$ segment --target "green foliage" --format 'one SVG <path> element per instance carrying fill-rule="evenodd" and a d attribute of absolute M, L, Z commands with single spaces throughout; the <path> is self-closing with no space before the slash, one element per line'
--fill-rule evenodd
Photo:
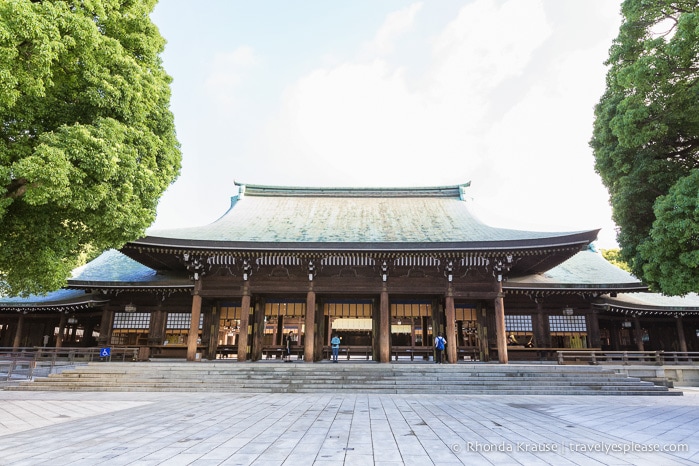
<path fill-rule="evenodd" d="M 621 254 L 621 250 L 617 248 L 613 249 L 601 249 L 600 251 L 603 257 L 609 262 L 617 267 L 622 269 L 628 272 L 632 272 L 630 266 L 622 259 Z"/>
<path fill-rule="evenodd" d="M 154 220 L 158 199 L 179 174 L 181 157 L 169 106 L 171 78 L 164 71 L 160 57 L 165 43 L 149 16 L 157 0 L 84 0 L 80 2 L 12 0 L 3 0 L 0 4 L 0 238 L 0 292 L 11 295 L 47 292 L 61 287 L 72 270 L 86 253 L 122 246 L 126 242 L 140 237 Z"/>
<path fill-rule="evenodd" d="M 667 195 L 659 197 L 655 204 L 655 218 L 650 239 L 639 246 L 641 255 L 648 259 L 644 266 L 644 274 L 650 285 L 672 295 L 683 295 L 690 291 L 699 290 L 699 170 L 693 170 L 690 175 L 681 179 L 672 187 Z"/>
<path fill-rule="evenodd" d="M 681 271 L 683 285 L 678 284 L 678 269 L 687 265 L 664 249 L 670 244 L 660 239 L 669 237 L 666 222 L 680 217 L 667 215 L 667 211 L 681 206 L 670 207 L 666 204 L 677 197 L 668 193 L 680 190 L 678 184 L 687 183 L 699 165 L 699 0 L 674 1 L 666 0 L 625 0 L 622 6 L 623 21 L 619 33 L 610 50 L 606 90 L 595 110 L 596 116 L 591 144 L 595 155 L 595 166 L 610 194 L 614 220 L 619 227 L 618 241 L 623 261 L 628 263 L 636 276 L 641 277 L 654 289 L 671 294 L 682 294 L 697 290 L 697 269 Z M 676 253 L 696 254 L 699 242 L 682 242 Z M 684 212 L 684 226 L 698 219 L 690 212 Z M 683 203 L 681 208 L 689 208 L 689 203 Z M 670 261 L 660 268 L 660 261 Z"/>

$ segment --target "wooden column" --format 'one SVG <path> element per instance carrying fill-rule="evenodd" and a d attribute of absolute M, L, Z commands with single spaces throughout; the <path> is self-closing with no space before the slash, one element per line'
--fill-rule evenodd
<path fill-rule="evenodd" d="M 545 318 L 543 310 L 543 298 L 535 298 L 537 308 L 533 325 L 533 331 L 535 343 L 534 347 L 546 347 L 550 346 L 550 338 L 549 340 L 549 344 L 545 344 L 546 339 L 545 336 L 544 318 Z"/>
<path fill-rule="evenodd" d="M 194 293 L 192 301 L 192 307 L 190 325 L 187 342 L 187 355 L 186 357 L 187 361 L 195 361 L 196 359 L 198 334 L 199 334 L 199 324 L 200 320 L 202 299 L 199 293 L 201 286 L 201 281 L 196 279 L 195 284 Z"/>
<path fill-rule="evenodd" d="M 588 316 L 589 340 L 589 347 L 594 348 L 601 348 L 601 336 L 599 326 L 599 318 L 598 311 L 592 308 Z"/>
<path fill-rule="evenodd" d="M 13 349 L 15 350 L 19 348 L 21 344 L 21 339 L 22 335 L 25 316 L 24 312 L 20 312 L 18 316 L 17 324 L 13 341 Z"/>
<path fill-rule="evenodd" d="M 237 342 L 237 361 L 242 362 L 246 361 L 248 357 L 248 336 L 250 332 L 249 325 L 250 308 L 251 301 L 249 284 L 246 281 L 243 287 L 243 292 L 241 304 L 240 327 Z"/>
<path fill-rule="evenodd" d="M 104 347 L 110 346 L 112 331 L 114 311 L 105 308 L 102 312 L 100 324 L 100 334 L 98 338 L 98 345 Z M 56 338 L 56 342 L 59 340 Z"/>
<path fill-rule="evenodd" d="M 316 322 L 315 323 L 316 311 L 316 296 L 313 290 L 313 284 L 312 280 L 309 284 L 309 289 L 307 293 L 306 307 L 305 324 L 304 353 L 304 361 L 311 364 L 315 359 L 314 357 Z"/>
<path fill-rule="evenodd" d="M 166 312 L 162 309 L 160 304 L 158 304 L 157 308 L 151 312 L 150 325 L 148 337 L 148 344 L 154 346 L 163 345 L 165 341 L 167 319 L 166 318 Z"/>
<path fill-rule="evenodd" d="M 83 335 L 82 344 L 84 345 L 93 346 L 96 344 L 96 340 L 92 336 L 94 332 L 95 323 L 93 319 L 90 318 L 86 320 L 83 329 Z"/>
<path fill-rule="evenodd" d="M 445 337 L 447 341 L 447 349 L 446 353 L 448 363 L 456 363 L 457 359 L 457 348 L 458 344 L 455 326 L 455 314 L 454 299 L 452 293 L 452 289 L 450 284 L 445 301 L 446 336 Z"/>
<path fill-rule="evenodd" d="M 642 337 L 643 335 L 639 317 L 634 315 L 634 334 L 638 351 L 644 351 L 644 345 Z"/>
<path fill-rule="evenodd" d="M 252 361 L 257 361 L 263 359 L 263 345 L 266 326 L 265 314 L 266 302 L 264 298 L 257 296 L 252 306 L 253 310 L 252 315 L 252 344 L 250 350 L 250 357 Z"/>
<path fill-rule="evenodd" d="M 610 320 L 609 324 L 610 332 L 611 347 L 612 351 L 619 351 L 619 340 L 620 336 L 619 334 L 621 330 L 620 325 L 614 320 Z"/>
<path fill-rule="evenodd" d="M 59 323 L 59 327 L 58 334 L 56 338 L 56 343 L 55 347 L 57 348 L 61 348 L 63 343 L 65 333 L 66 319 L 66 314 L 63 312 L 61 312 Z"/>
<path fill-rule="evenodd" d="M 497 281 L 497 290 L 498 294 L 494 301 L 495 307 L 496 338 L 499 362 L 507 365 L 508 361 L 507 345 L 504 307 L 504 297 L 502 289 L 502 281 Z"/>
<path fill-rule="evenodd" d="M 389 298 L 386 284 L 384 282 L 380 296 L 379 323 L 379 363 L 390 363 L 390 323 Z"/>
<path fill-rule="evenodd" d="M 687 345 L 684 331 L 683 322 L 683 317 L 678 315 L 676 318 L 676 324 L 678 337 L 679 349 L 680 352 L 687 352 Z"/>
<path fill-rule="evenodd" d="M 220 310 L 219 305 L 217 302 L 216 305 L 212 306 L 211 310 L 205 322 L 209 324 L 205 327 L 209 329 L 207 333 L 207 358 L 210 359 L 215 360 L 217 355 L 218 341 L 220 321 Z"/>
<path fill-rule="evenodd" d="M 274 336 L 274 345 L 284 345 L 284 315 L 279 315 L 277 321 L 276 332 Z"/>

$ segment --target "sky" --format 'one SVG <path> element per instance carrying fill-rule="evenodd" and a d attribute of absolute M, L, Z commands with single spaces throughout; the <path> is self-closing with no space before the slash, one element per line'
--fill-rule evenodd
<path fill-rule="evenodd" d="M 226 212 L 237 190 L 234 183 L 292 186 L 397 187 L 454 185 L 471 182 L 468 192 L 472 208 L 481 221 L 493 226 L 538 231 L 570 231 L 601 229 L 597 245 L 601 248 L 617 247 L 608 194 L 594 168 L 594 157 L 590 146 L 595 106 L 604 91 L 608 51 L 619 30 L 621 0 L 449 0 L 416 2 L 394 0 L 298 1 L 160 0 L 151 17 L 168 43 L 162 56 L 165 69 L 173 77 L 171 105 L 183 156 L 181 175 L 161 198 L 153 230 L 210 224 Z"/>

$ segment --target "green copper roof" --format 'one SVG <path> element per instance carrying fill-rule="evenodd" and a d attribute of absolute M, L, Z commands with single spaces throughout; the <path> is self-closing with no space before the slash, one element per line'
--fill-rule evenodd
<path fill-rule="evenodd" d="M 634 311 L 644 311 L 661 310 L 665 312 L 682 311 L 699 311 L 699 296 L 695 293 L 691 293 L 685 296 L 667 296 L 657 293 L 635 293 L 631 294 L 627 293 L 621 293 L 614 297 L 605 297 L 604 301 L 609 307 L 623 310 Z"/>
<path fill-rule="evenodd" d="M 230 209 L 220 219 L 206 226 L 168 230 L 149 231 L 144 243 L 150 243 L 149 239 L 164 239 L 240 243 L 295 243 L 386 244 L 489 243 L 553 239 L 582 233 L 595 240 L 596 231 L 559 233 L 523 231 L 491 227 L 482 223 L 474 216 L 463 194 L 468 184 L 454 186 L 415 188 L 297 188 L 249 185 L 240 187 L 242 193 L 234 198 Z"/>
<path fill-rule="evenodd" d="M 85 265 L 74 270 L 71 277 L 68 281 L 68 285 L 72 287 L 88 286 L 97 287 L 101 285 L 106 287 L 113 286 L 192 286 L 190 279 L 174 274 L 168 275 L 160 273 L 128 257 L 116 250 L 108 250 L 92 261 Z"/>
<path fill-rule="evenodd" d="M 590 249 L 578 253 L 563 263 L 543 273 L 511 278 L 504 284 L 504 288 L 522 288 L 541 289 L 574 287 L 597 288 L 619 288 L 644 290 L 648 288 L 633 275 L 617 267 L 609 262 L 600 254 Z"/>

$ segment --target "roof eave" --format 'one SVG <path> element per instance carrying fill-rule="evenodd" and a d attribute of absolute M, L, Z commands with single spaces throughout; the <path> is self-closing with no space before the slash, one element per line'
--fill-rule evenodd
<path fill-rule="evenodd" d="M 296 252 L 320 252 L 324 251 L 343 252 L 355 252 L 360 251 L 372 253 L 417 252 L 471 252 L 494 251 L 503 252 L 510 251 L 585 246 L 594 241 L 597 237 L 599 230 L 590 230 L 566 235 L 518 240 L 428 243 L 424 242 L 409 243 L 405 242 L 286 242 L 245 242 L 184 239 L 149 236 L 131 242 L 127 245 L 134 248 L 143 247 L 168 248 L 186 248 L 194 250 L 241 251 Z"/>

